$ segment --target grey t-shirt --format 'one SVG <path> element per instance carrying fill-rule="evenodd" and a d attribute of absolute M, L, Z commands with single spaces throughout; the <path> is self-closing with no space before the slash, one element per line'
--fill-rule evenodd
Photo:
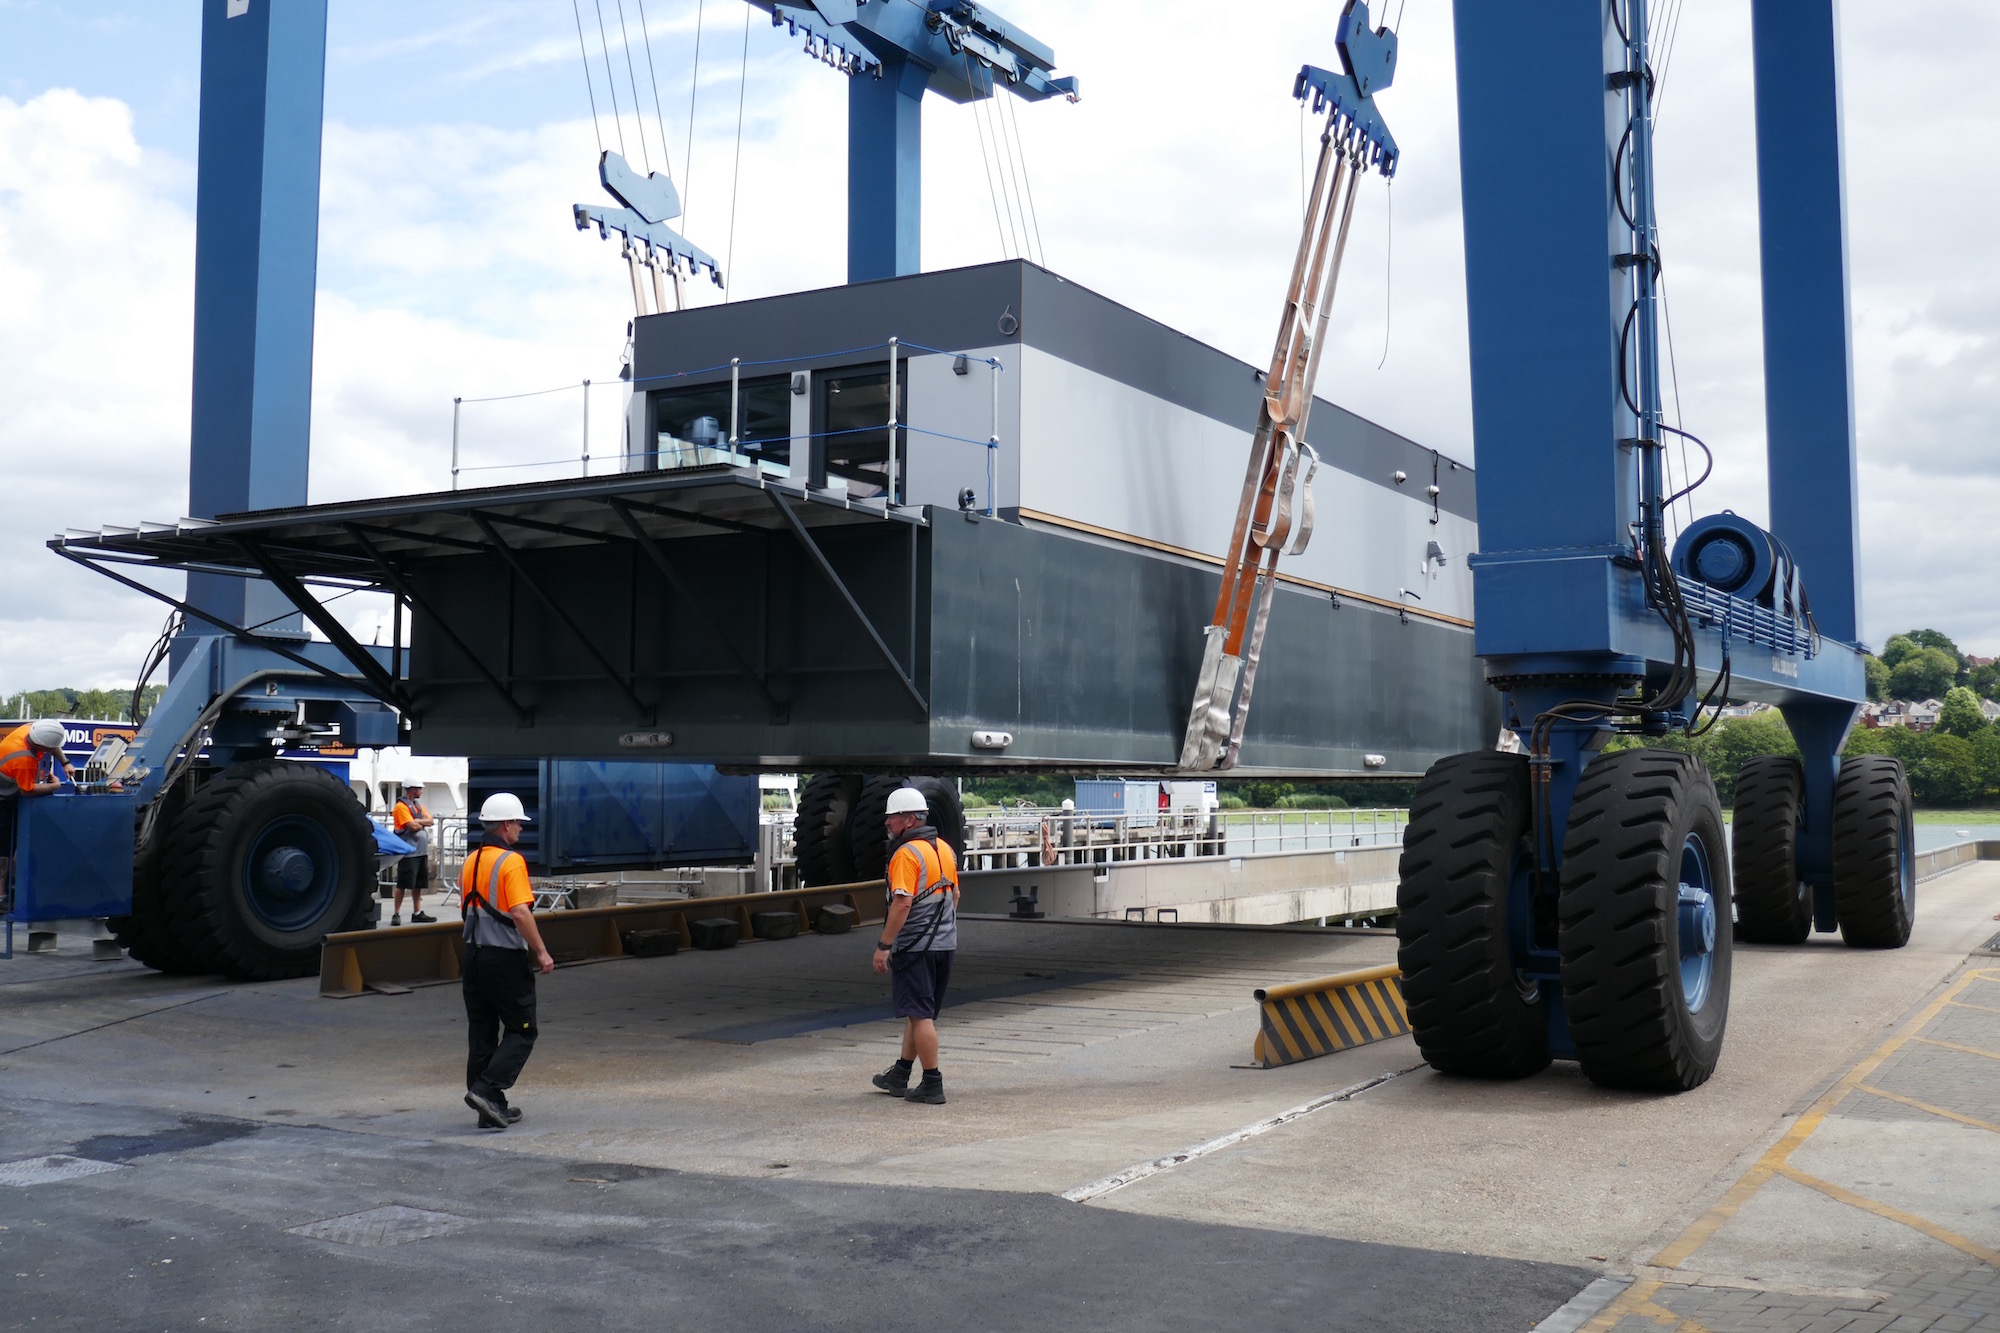
<path fill-rule="evenodd" d="M 392 829 L 396 836 L 413 845 L 417 855 L 428 855 L 430 848 L 430 828 L 407 827 L 400 831 Z M 429 813 L 420 802 L 404 797 L 397 804 L 407 806 L 413 817 L 420 818 Z"/>
<path fill-rule="evenodd" d="M 899 890 L 913 899 L 910 912 L 896 940 L 895 953 L 946 951 L 956 950 L 956 889 L 958 878 L 956 859 L 951 847 L 928 825 L 913 829 L 892 852 L 888 873 L 890 904 Z"/>

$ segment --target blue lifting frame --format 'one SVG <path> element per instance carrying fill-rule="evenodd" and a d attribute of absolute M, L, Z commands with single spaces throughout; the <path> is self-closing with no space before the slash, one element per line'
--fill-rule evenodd
<path fill-rule="evenodd" d="M 1655 318 L 1659 255 L 1652 196 L 1651 96 L 1644 3 L 1618 0 L 1538 6 L 1530 22 L 1518 6 L 1455 0 L 1456 46 L 1474 428 L 1482 551 L 1475 556 L 1476 648 L 1506 699 L 1508 725 L 1530 744 L 1545 812 L 1539 857 L 1545 871 L 1559 868 L 1561 835 L 1580 774 L 1619 718 L 1658 730 L 1684 723 L 1699 697 L 1759 700 L 1780 707 L 1802 751 L 1806 798 L 1796 857 L 1802 882 L 1813 886 L 1818 928 L 1832 929 L 1832 802 L 1840 750 L 1866 696 L 1858 601 L 1856 473 L 1834 0 L 1752 0 L 1771 527 L 1811 589 L 1811 611 L 1775 609 L 1657 572 L 1665 504 L 1661 446 L 1675 430 L 1662 420 Z M 1553 949 L 1534 950 L 1530 976 L 1557 977 Z M 1694 677 L 1671 699 L 1691 648 Z M 1669 702 L 1648 714 L 1639 696 Z"/>
<path fill-rule="evenodd" d="M 809 52 L 850 77 L 848 144 L 848 282 L 854 283 L 920 272 L 921 104 L 927 90 L 964 104 L 992 97 L 1002 87 L 1027 101 L 1079 97 L 1078 80 L 1054 75 L 1054 51 L 973 0 L 894 0 L 747 0 L 794 34 L 804 34 Z"/>

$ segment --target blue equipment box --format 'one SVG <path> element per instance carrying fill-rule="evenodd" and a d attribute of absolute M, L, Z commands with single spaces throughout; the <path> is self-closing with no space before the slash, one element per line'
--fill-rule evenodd
<path fill-rule="evenodd" d="M 81 795 L 54 793 L 15 801 L 15 834 L 8 870 L 10 885 L 8 921 L 26 922 L 127 915 L 131 910 L 137 798 L 129 793 Z"/>

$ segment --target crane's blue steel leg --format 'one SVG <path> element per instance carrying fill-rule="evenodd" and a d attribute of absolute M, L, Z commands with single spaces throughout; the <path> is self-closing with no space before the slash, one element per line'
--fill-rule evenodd
<path fill-rule="evenodd" d="M 1804 816 L 1794 852 L 1800 881 L 1813 887 L 1814 927 L 1823 932 L 1837 929 L 1833 894 L 1832 821 L 1834 790 L 1841 761 L 1841 750 L 1859 712 L 1858 706 L 1840 701 L 1786 703 L 1781 710 L 1799 748 L 1804 779 Z"/>
<path fill-rule="evenodd" d="M 1480 554 L 1473 561 L 1479 614 L 1475 645 L 1494 675 L 1514 675 L 1501 658 L 1557 654 L 1580 666 L 1622 652 L 1617 628 L 1644 604 L 1637 572 L 1614 562 L 1628 550 L 1638 509 L 1635 451 L 1617 447 L 1635 428 L 1617 389 L 1618 331 L 1632 300 L 1631 279 L 1611 259 L 1625 244 L 1613 194 L 1611 148 L 1622 125 L 1620 96 L 1606 87 L 1606 71 L 1623 65 L 1601 4 L 1547 6 L 1527 22 L 1518 7 L 1459 0 L 1454 5 L 1474 435 L 1479 455 Z"/>
<path fill-rule="evenodd" d="M 1752 12 L 1771 530 L 1787 544 L 1807 575 L 1815 619 L 1824 636 L 1851 644 L 1859 639 L 1858 504 L 1840 96 L 1834 0 L 1753 0 Z"/>
<path fill-rule="evenodd" d="M 1623 95 L 1607 85 L 1607 72 L 1627 67 L 1627 55 L 1602 3 L 1546 6 L 1527 21 L 1517 6 L 1455 0 L 1457 72 L 1474 430 L 1479 456 L 1480 553 L 1473 560 L 1478 617 L 1475 645 L 1491 681 L 1507 693 L 1507 723 L 1527 742 L 1538 716 L 1569 700 L 1607 704 L 1645 675 L 1659 631 L 1630 552 L 1639 506 L 1638 451 L 1619 444 L 1643 433 L 1618 388 L 1619 330 L 1634 300 L 1633 277 L 1612 258 L 1631 249 L 1632 237 L 1618 210 L 1611 164 L 1627 116 Z M 1509 903 L 1516 968 L 1540 984 L 1549 1013 L 1552 1050 L 1571 1051 L 1553 932 L 1553 900 L 1570 806 L 1583 769 L 1607 739 L 1608 727 L 1596 718 L 1557 722 L 1549 729 L 1546 780 L 1538 785 L 1540 893 L 1515 891 Z"/>
<path fill-rule="evenodd" d="M 866 74 L 850 78 L 848 154 L 848 282 L 853 283 L 920 272 L 921 107 L 930 74 L 922 66 L 907 60 L 884 61 L 880 79 Z"/>
<path fill-rule="evenodd" d="M 1823 636 L 1851 644 L 1859 641 L 1858 496 L 1835 0 L 1753 0 L 1752 16 L 1771 530 L 1790 548 L 1807 577 L 1814 618 Z M 1805 764 L 1805 820 L 1796 852 L 1802 880 L 1815 886 L 1815 923 L 1820 930 L 1835 929 L 1831 905 L 1832 799 L 1840 748 L 1859 710 L 1852 704 L 1786 706 L 1784 710 Z"/>
<path fill-rule="evenodd" d="M 229 0 L 203 0 L 190 487 L 190 513 L 197 516 L 306 503 L 327 5 L 324 0 L 257 0 L 231 18 Z M 189 602 L 240 626 L 283 617 L 265 630 L 299 630 L 299 618 L 269 585 L 226 576 L 189 574 Z"/>

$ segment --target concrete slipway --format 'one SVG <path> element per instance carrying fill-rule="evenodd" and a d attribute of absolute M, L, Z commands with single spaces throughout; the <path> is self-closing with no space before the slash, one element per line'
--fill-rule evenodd
<path fill-rule="evenodd" d="M 310 980 L 240 987 L 89 960 L 86 940 L 0 967 L 0 1328 L 880 1328 L 1651 1329 L 2000 1329 L 2000 956 L 1982 948 L 2000 929 L 2000 865 L 1983 862 L 1924 883 L 1911 947 L 1867 954 L 1822 938 L 1797 949 L 1740 947 L 1728 1050 L 1712 1082 L 1677 1098 L 1603 1092 L 1564 1064 L 1520 1084 L 1476 1084 L 1431 1075 L 1405 1037 L 1279 1070 L 1248 1069 L 1256 986 L 1389 961 L 1392 936 L 1285 929 L 968 920 L 944 1036 L 950 1104 L 920 1108 L 879 1096 L 866 1080 L 894 1054 L 866 932 L 561 969 L 542 984 L 543 1041 L 515 1098 L 528 1118 L 506 1134 L 479 1132 L 458 1099 L 463 1016 L 453 987 L 327 1001 Z M 1316 1101 L 1318 1109 L 1107 1192 L 1093 1184 Z"/>

